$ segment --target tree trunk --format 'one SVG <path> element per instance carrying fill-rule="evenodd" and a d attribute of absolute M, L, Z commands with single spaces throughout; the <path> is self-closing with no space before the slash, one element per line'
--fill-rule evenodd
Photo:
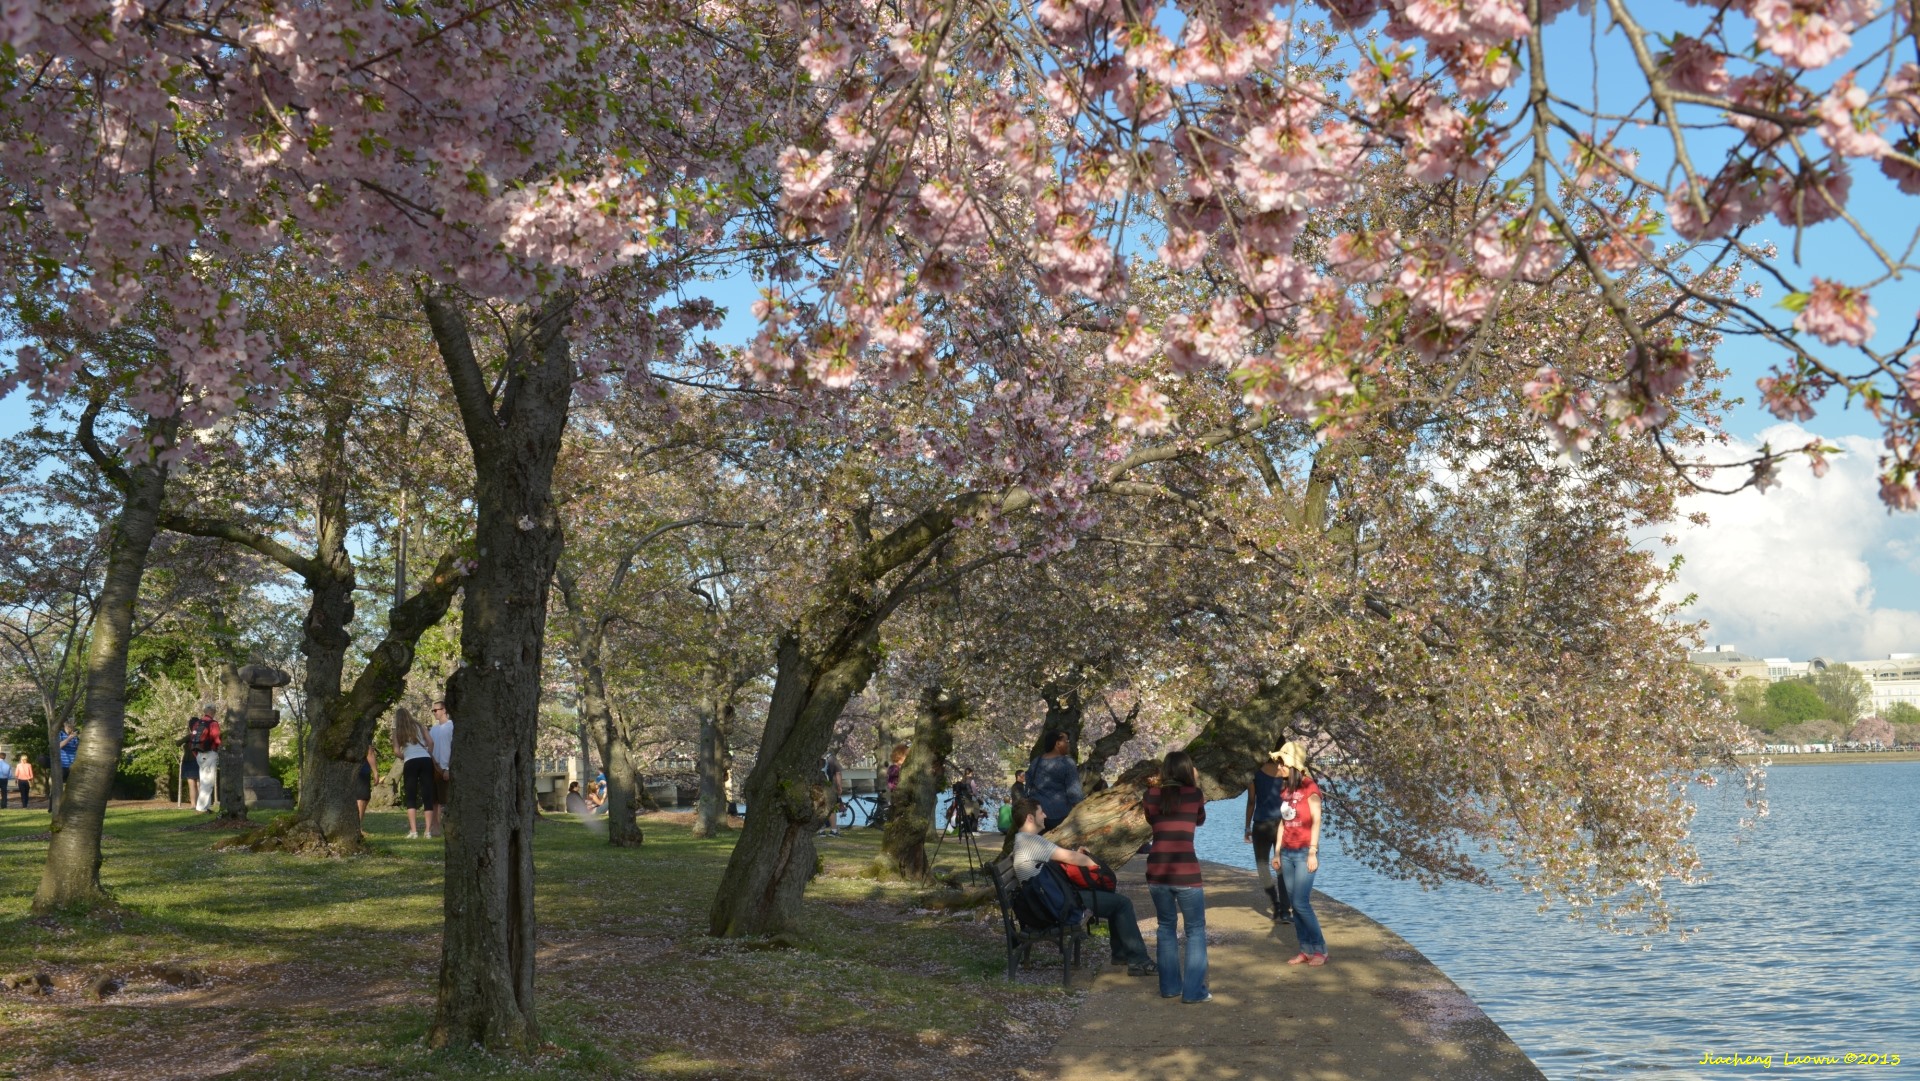
<path fill-rule="evenodd" d="M 1251 775 L 1268 753 L 1284 742 L 1290 720 L 1317 700 L 1321 688 L 1308 674 L 1299 671 L 1263 688 L 1241 706 L 1214 710 L 1202 730 L 1184 748 L 1194 760 L 1201 787 L 1209 800 L 1230 798 L 1244 792 Z M 1157 769 L 1157 762 L 1145 761 L 1127 769 L 1112 786 L 1083 800 L 1063 822 L 1049 832 L 1049 839 L 1065 847 L 1083 847 L 1116 870 L 1127 862 L 1151 836 L 1140 802 L 1147 789 L 1146 781 Z"/>
<path fill-rule="evenodd" d="M 1049 684 L 1041 690 L 1041 696 L 1047 707 L 1041 732 L 1027 760 L 1030 762 L 1050 751 L 1053 740 L 1058 733 L 1065 732 L 1070 738 L 1071 755 L 1080 755 L 1084 721 L 1084 707 L 1079 688 L 1082 681 L 1077 664 L 1066 679 Z"/>
<path fill-rule="evenodd" d="M 222 714 L 221 719 L 221 744 L 218 754 L 216 793 L 220 808 L 218 819 L 228 822 L 248 821 L 248 809 L 245 801 L 246 745 L 249 735 L 246 706 L 249 688 L 238 676 L 238 667 L 229 661 L 223 663 L 220 674 Z"/>
<path fill-rule="evenodd" d="M 726 937 L 777 934 L 795 928 L 801 897 L 815 867 L 814 831 L 820 825 L 811 793 L 834 726 L 849 699 L 864 688 L 878 662 L 877 623 L 856 638 L 836 637 L 825 651 L 808 652 L 791 632 L 780 641 L 776 679 L 756 764 L 747 782 L 747 817 L 711 909 L 710 933 Z"/>
<path fill-rule="evenodd" d="M 563 436 L 574 374 L 565 329 L 571 302 L 558 296 L 544 304 L 531 326 L 515 326 L 497 399 L 476 359 L 461 306 L 439 293 L 422 293 L 423 304 L 458 403 L 475 466 L 477 564 L 465 584 L 461 646 L 463 665 L 450 677 L 445 698 L 456 723 L 451 757 L 452 780 L 445 820 L 445 916 L 436 1012 L 428 1040 L 433 1047 L 476 1045 L 491 1049 L 529 1050 L 540 1042 L 534 998 L 535 928 L 532 851 L 537 810 L 532 785 L 548 592 L 562 545 L 560 523 L 550 499 L 553 469 Z"/>
<path fill-rule="evenodd" d="M 635 775 L 628 736 L 619 726 L 606 696 L 599 635 L 595 635 L 580 667 L 583 695 L 583 707 L 590 724 L 604 734 L 603 758 L 607 780 L 606 808 L 609 842 L 614 847 L 636 847 L 643 844 L 644 836 L 635 816 Z"/>
<path fill-rule="evenodd" d="M 959 697 L 937 685 L 925 688 L 920 700 L 911 750 L 902 768 L 901 780 L 885 827 L 881 857 L 891 871 L 911 880 L 926 880 L 930 870 L 925 850 L 929 833 L 938 825 L 936 818 L 939 794 L 953 743 L 953 727 L 965 712 Z"/>
<path fill-rule="evenodd" d="M 696 765 L 698 784 L 696 814 L 693 830 L 694 836 L 703 838 L 715 836 L 727 830 L 727 814 L 731 803 L 728 790 L 728 780 L 731 768 L 731 730 L 735 708 L 733 682 L 710 671 L 706 700 L 702 703 L 699 716 L 699 739 Z"/>
<path fill-rule="evenodd" d="M 148 554 L 155 534 L 167 476 L 166 467 L 149 461 L 123 470 L 123 506 L 109 538 L 106 573 L 92 624 L 81 743 L 64 792 L 53 813 L 46 866 L 31 907 L 39 915 L 65 906 L 98 904 L 108 899 L 100 881 L 101 837 L 104 816 L 124 741 L 128 649 L 135 610 Z M 99 407 L 97 398 L 84 422 L 86 440 L 91 442 L 91 422 Z M 57 744 L 48 765 L 49 775 L 58 775 Z M 58 783 L 57 776 L 50 776 L 49 788 Z"/>
<path fill-rule="evenodd" d="M 1139 706 L 1137 701 L 1125 718 L 1115 718 L 1115 725 L 1107 734 L 1100 737 L 1087 752 L 1079 767 L 1083 793 L 1091 795 L 1109 787 L 1105 777 L 1106 764 L 1135 737 L 1134 723 L 1137 717 Z"/>

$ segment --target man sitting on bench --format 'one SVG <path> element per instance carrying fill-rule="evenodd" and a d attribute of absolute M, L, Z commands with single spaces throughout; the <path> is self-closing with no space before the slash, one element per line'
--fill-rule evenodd
<path fill-rule="evenodd" d="M 1046 826 L 1045 813 L 1036 799 L 1024 798 L 1013 803 L 1012 817 L 1017 826 L 1012 848 L 1012 866 L 1016 880 L 1021 883 L 1030 881 L 1048 861 L 1087 867 L 1095 866 L 1095 861 L 1082 849 L 1070 850 L 1059 846 L 1040 833 Z M 1126 965 L 1129 975 L 1142 976 L 1157 973 L 1156 965 L 1149 957 L 1139 930 L 1131 899 L 1114 891 L 1076 889 L 1081 902 L 1094 916 L 1109 922 L 1113 965 Z"/>

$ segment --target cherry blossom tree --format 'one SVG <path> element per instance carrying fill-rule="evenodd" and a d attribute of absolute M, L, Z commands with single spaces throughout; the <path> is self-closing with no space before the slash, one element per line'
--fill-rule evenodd
<path fill-rule="evenodd" d="M 772 293 L 753 361 L 766 378 L 848 385 L 865 365 L 899 373 L 926 363 L 931 308 L 990 304 L 1008 265 L 1018 265 L 1063 313 L 1098 305 L 1117 354 L 1152 363 L 1112 374 L 1107 414 L 1139 431 L 1168 425 L 1164 376 L 1229 371 L 1252 401 L 1333 426 L 1385 406 L 1368 377 L 1386 355 L 1405 347 L 1444 367 L 1521 282 L 1576 277 L 1616 324 L 1617 354 L 1588 401 L 1569 401 L 1550 357 L 1528 394 L 1540 422 L 1563 447 L 1585 448 L 1598 436 L 1662 439 L 1673 402 L 1700 356 L 1680 343 L 1704 306 L 1723 331 L 1763 341 L 1780 361 L 1758 388 L 1777 415 L 1802 420 L 1830 392 L 1862 405 L 1886 433 L 1880 496 L 1896 510 L 1919 503 L 1913 335 L 1875 334 L 1876 304 L 1911 270 L 1913 216 L 1864 218 L 1849 208 L 1855 168 L 1871 162 L 1904 197 L 1920 192 L 1919 121 L 1907 9 L 1846 0 L 1712 4 L 1687 10 L 1609 0 L 1595 20 L 1565 20 L 1566 0 L 1329 0 L 1299 7 L 1220 0 L 1052 0 L 1031 5 L 840 2 L 785 8 L 815 91 L 812 128 L 782 155 L 785 230 L 826 242 L 814 270 Z M 1455 180 L 1478 186 L 1448 229 L 1405 230 L 1383 215 L 1349 221 L 1314 264 L 1295 248 L 1312 219 L 1349 203 L 1380 164 L 1440 194 Z M 1144 269 L 1206 266 L 1230 288 L 1143 321 L 1126 313 Z M 1746 463 L 1687 461 L 1683 476 L 1706 485 L 1718 465 L 1766 487 L 1783 453 L 1804 450 L 1819 473 L 1825 452 L 1817 445 L 1766 451 Z M 1627 279 L 1650 270 L 1676 289 L 1674 305 L 1649 312 L 1631 304 Z M 1841 275 L 1799 257 L 1812 245 L 1847 245 L 1862 255 Z M 1744 295 L 1712 276 L 1742 261 L 1757 274 Z M 1793 238 L 1786 256 L 1761 237 L 1771 227 Z M 1654 14 L 1675 30 L 1658 36 L 1645 23 Z M 1755 302 L 1771 289 L 1784 314 Z"/>
<path fill-rule="evenodd" d="M 420 636 L 443 618 L 459 586 L 467 557 L 456 538 L 416 590 L 408 590 L 404 566 L 385 635 L 362 652 L 358 671 L 348 680 L 356 594 L 362 589 L 348 540 L 351 530 L 384 513 L 381 500 L 368 498 L 376 474 L 420 477 L 431 469 L 432 436 L 405 430 L 411 415 L 405 392 L 435 360 L 425 336 L 416 328 L 400 329 L 411 299 L 383 274 L 324 281 L 298 275 L 271 283 L 270 317 L 275 340 L 305 374 L 280 409 L 259 416 L 243 405 L 249 426 L 226 425 L 227 445 L 236 451 L 181 478 L 160 523 L 164 529 L 226 541 L 248 549 L 298 577 L 311 597 L 302 631 L 304 718 L 313 736 L 305 745 L 296 810 L 252 839 L 255 846 L 346 855 L 364 849 L 352 783 L 373 739 L 376 723 L 402 696 Z M 395 461 L 410 458 L 416 464 L 396 470 Z"/>

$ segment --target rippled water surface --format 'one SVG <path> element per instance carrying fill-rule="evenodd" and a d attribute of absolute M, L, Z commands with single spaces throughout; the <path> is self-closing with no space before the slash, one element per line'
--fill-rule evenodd
<path fill-rule="evenodd" d="M 1703 1053 L 1773 1055 L 1773 1071 L 1785 1071 L 1784 1054 L 1898 1053 L 1903 1063 L 1895 1068 L 1793 1065 L 1788 1077 L 1909 1076 L 1920 1066 L 1920 763 L 1775 767 L 1768 777 L 1770 816 L 1755 829 L 1741 832 L 1738 794 L 1709 793 L 1696 822 L 1696 838 L 1712 880 L 1671 892 L 1680 925 L 1695 929 L 1691 939 L 1625 939 L 1536 913 L 1531 895 L 1454 885 L 1430 892 L 1385 878 L 1342 858 L 1337 837 L 1323 839 L 1323 865 L 1315 887 L 1360 909 L 1413 943 L 1463 987 L 1555 1081 L 1645 1074 L 1665 1078 L 1760 1076 L 1755 1067 L 1700 1065 Z M 1202 858 L 1251 867 L 1239 801 L 1212 803 L 1197 842 Z"/>

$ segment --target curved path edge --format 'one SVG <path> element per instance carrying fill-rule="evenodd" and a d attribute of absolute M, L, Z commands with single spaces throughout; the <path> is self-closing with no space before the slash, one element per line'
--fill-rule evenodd
<path fill-rule="evenodd" d="M 1298 951 L 1291 926 L 1271 923 L 1256 874 L 1244 869 L 1207 862 L 1209 974 L 1213 1002 L 1191 1005 L 1160 998 L 1154 978 L 1134 978 L 1109 965 L 1087 978 L 1087 998 L 1054 1048 L 1049 1070 L 1032 1070 L 1029 1076 L 1059 1081 L 1152 1078 L 1162 1081 L 1355 1081 L 1378 1079 L 1545 1081 L 1538 1067 L 1449 977 L 1397 934 L 1351 907 L 1316 892 L 1314 905 L 1329 944 L 1330 961 L 1320 969 L 1283 963 Z M 1120 889 L 1131 897 L 1151 951 L 1157 924 L 1143 878 L 1145 859 L 1135 859 L 1121 873 Z"/>

